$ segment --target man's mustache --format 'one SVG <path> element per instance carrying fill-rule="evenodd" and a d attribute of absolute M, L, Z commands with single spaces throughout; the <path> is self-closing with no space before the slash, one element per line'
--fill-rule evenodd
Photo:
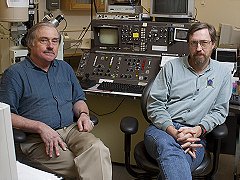
<path fill-rule="evenodd" d="M 50 50 L 46 50 L 46 51 L 43 52 L 46 53 L 51 53 L 55 55 L 55 52 Z"/>
<path fill-rule="evenodd" d="M 205 56 L 205 54 L 203 53 L 196 53 L 193 55 L 194 57 L 199 56 Z"/>

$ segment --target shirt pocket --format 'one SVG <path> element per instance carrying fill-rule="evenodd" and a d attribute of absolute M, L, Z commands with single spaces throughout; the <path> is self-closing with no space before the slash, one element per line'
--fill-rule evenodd
<path fill-rule="evenodd" d="M 59 93 L 59 95 L 63 101 L 72 101 L 72 85 L 70 81 L 67 81 L 63 82 L 59 82 L 58 81 L 57 86 Z"/>

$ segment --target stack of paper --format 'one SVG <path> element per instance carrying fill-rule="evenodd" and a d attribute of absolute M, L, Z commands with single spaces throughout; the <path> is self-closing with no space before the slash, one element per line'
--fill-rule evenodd
<path fill-rule="evenodd" d="M 26 165 L 21 163 L 17 161 L 17 168 L 18 176 L 18 180 L 34 180 L 32 179 L 37 180 L 60 180 L 63 179 L 56 176 L 56 175 L 39 170 Z"/>

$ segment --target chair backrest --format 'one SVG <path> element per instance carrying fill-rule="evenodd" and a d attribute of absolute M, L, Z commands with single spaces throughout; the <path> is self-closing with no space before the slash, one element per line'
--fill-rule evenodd
<path fill-rule="evenodd" d="M 144 117 L 150 124 L 151 122 L 152 121 L 148 119 L 147 110 L 147 102 L 149 95 L 154 79 L 150 79 L 152 80 L 149 80 L 147 85 L 146 85 L 142 94 L 141 101 L 141 109 Z"/>

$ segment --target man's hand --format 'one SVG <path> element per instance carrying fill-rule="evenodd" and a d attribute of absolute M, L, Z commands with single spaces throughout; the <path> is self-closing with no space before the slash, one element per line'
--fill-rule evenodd
<path fill-rule="evenodd" d="M 45 144 L 46 150 L 47 155 L 50 157 L 54 156 L 53 155 L 54 150 L 56 155 L 56 156 L 60 156 L 59 146 L 64 150 L 68 149 L 67 148 L 66 144 L 63 141 L 58 133 L 50 127 L 45 124 L 42 124 L 41 126 L 41 130 L 40 135 L 42 139 Z"/>
<path fill-rule="evenodd" d="M 77 122 L 78 127 L 79 129 L 79 131 L 84 132 L 89 132 L 93 129 L 94 125 L 92 121 L 90 119 L 88 115 L 84 113 L 82 113 L 79 118 Z"/>
<path fill-rule="evenodd" d="M 177 139 L 176 139 L 185 151 L 185 153 L 189 153 L 193 158 L 196 158 L 196 148 L 198 148 L 202 147 L 202 144 L 195 143 L 195 142 L 199 142 L 201 139 L 197 137 L 199 137 L 201 133 L 201 129 L 199 130 L 198 126 L 192 128 L 190 127 L 183 127 L 178 130 Z"/>

